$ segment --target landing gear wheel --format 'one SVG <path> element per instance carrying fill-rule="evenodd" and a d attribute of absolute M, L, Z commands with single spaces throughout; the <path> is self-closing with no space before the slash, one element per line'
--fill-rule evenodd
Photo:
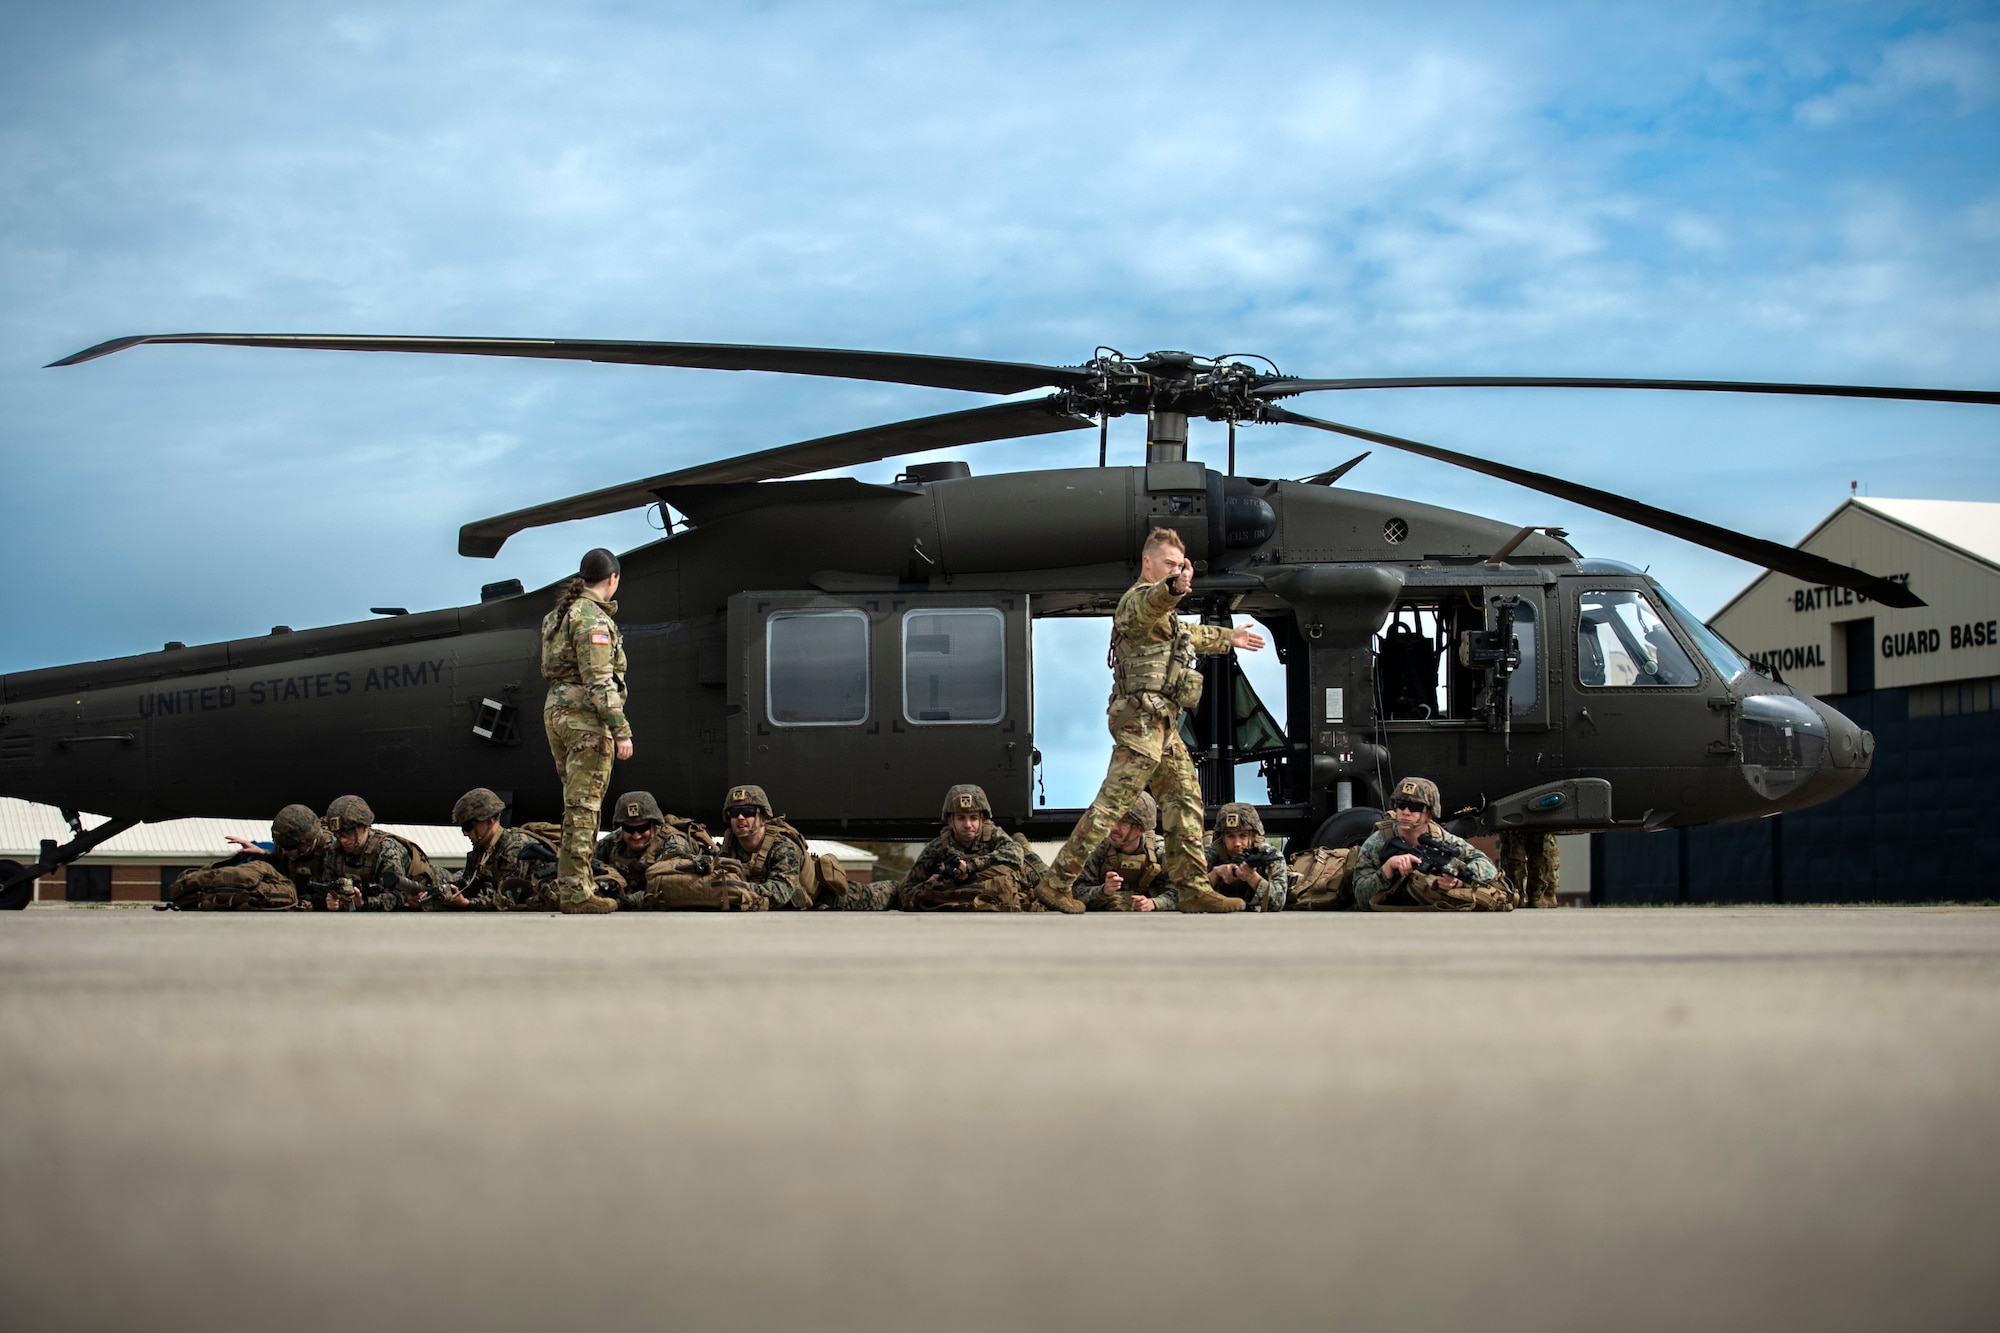
<path fill-rule="evenodd" d="M 27 907 L 33 896 L 34 881 L 30 877 L 17 885 L 0 891 L 0 910 L 22 910 Z M 22 872 L 24 868 L 20 863 L 12 860 L 0 860 L 0 883 L 4 883 Z"/>
<path fill-rule="evenodd" d="M 1356 847 L 1366 840 L 1373 827 L 1385 817 L 1382 811 L 1371 807 L 1356 806 L 1330 816 L 1315 833 L 1311 841 L 1311 847 L 1340 849 Z"/>

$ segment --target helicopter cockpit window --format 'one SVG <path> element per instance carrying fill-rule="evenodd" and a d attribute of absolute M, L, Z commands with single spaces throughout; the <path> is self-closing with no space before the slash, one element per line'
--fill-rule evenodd
<path fill-rule="evenodd" d="M 918 724 L 998 723 L 1005 713 L 1005 621 L 998 609 L 973 607 L 909 611 L 903 618 L 903 707 L 906 720 Z"/>
<path fill-rule="evenodd" d="M 766 626 L 767 717 L 776 726 L 852 725 L 867 720 L 869 695 L 869 624 L 867 614 L 857 609 L 773 611 Z"/>
<path fill-rule="evenodd" d="M 1747 662 L 1725 641 L 1656 582 L 1653 589 L 1718 673 L 1725 683 L 1733 683 L 1749 669 Z"/>
<path fill-rule="evenodd" d="M 1578 644 L 1578 681 L 1585 687 L 1696 686 L 1700 673 L 1644 594 L 1628 590 L 1583 591 L 1579 601 Z"/>

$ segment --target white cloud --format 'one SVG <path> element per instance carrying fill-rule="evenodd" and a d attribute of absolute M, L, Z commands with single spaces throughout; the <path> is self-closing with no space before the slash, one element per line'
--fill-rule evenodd
<path fill-rule="evenodd" d="M 1908 38 L 1889 45 L 1871 69 L 1826 93 L 1800 102 L 1796 112 L 1799 121 L 1817 127 L 1831 127 L 1931 92 L 1948 92 L 1958 115 L 1967 114 L 1991 102 L 2000 90 L 2000 23 L 1966 23 L 1945 32 Z"/>

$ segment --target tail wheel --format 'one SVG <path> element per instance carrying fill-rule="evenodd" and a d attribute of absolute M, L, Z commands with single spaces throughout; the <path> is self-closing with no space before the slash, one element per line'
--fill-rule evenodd
<path fill-rule="evenodd" d="M 1385 817 L 1382 811 L 1372 807 L 1356 806 L 1330 816 L 1313 835 L 1311 847 L 1340 849 L 1357 847 L 1367 838 L 1373 827 Z"/>
<path fill-rule="evenodd" d="M 21 910 L 27 907 L 33 896 L 34 878 L 25 875 L 25 868 L 19 862 L 11 860 L 0 860 L 0 884 L 8 884 L 19 876 L 20 882 L 0 890 L 0 910 Z"/>

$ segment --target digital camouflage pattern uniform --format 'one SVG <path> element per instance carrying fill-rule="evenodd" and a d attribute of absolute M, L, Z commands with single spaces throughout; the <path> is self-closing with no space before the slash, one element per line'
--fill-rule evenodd
<path fill-rule="evenodd" d="M 903 911 L 962 910 L 1017 912 L 1026 910 L 1028 888 L 1022 847 L 1013 837 L 1003 832 L 989 818 L 969 846 L 962 846 L 948 827 L 924 847 L 894 893 L 894 905 Z M 935 886 L 926 882 L 952 858 L 962 858 L 966 867 L 962 878 L 945 875 Z"/>
<path fill-rule="evenodd" d="M 631 739 L 631 728 L 624 714 L 626 657 L 614 615 L 617 606 L 586 590 L 564 611 L 552 610 L 543 622 L 541 672 L 550 683 L 544 711 L 545 731 L 564 790 L 563 833 L 557 873 L 558 894 L 564 903 L 584 902 L 594 895 L 589 869 L 617 740 Z"/>
<path fill-rule="evenodd" d="M 320 872 L 327 848 L 333 842 L 318 814 L 308 806 L 293 804 L 285 806 L 274 819 L 272 829 L 274 851 L 267 853 L 260 851 L 245 855 L 269 861 L 292 881 L 301 910 L 325 910 L 324 891 L 313 893 L 310 887 Z"/>
<path fill-rule="evenodd" d="M 650 839 L 643 848 L 634 851 L 616 828 L 599 841 L 595 849 L 596 861 L 617 872 L 624 882 L 622 900 L 626 906 L 636 906 L 643 897 L 647 870 L 656 863 L 686 860 L 710 849 L 696 849 L 691 841 L 671 826 L 660 824 L 653 828 Z"/>
<path fill-rule="evenodd" d="M 808 909 L 814 904 L 804 887 L 806 853 L 801 847 L 802 838 L 788 825 L 767 816 L 762 838 L 755 852 L 747 851 L 732 830 L 722 835 L 720 855 L 742 862 L 744 869 L 741 877 L 766 899 L 770 908 Z"/>
<path fill-rule="evenodd" d="M 1109 837 L 1090 854 L 1073 886 L 1074 895 L 1090 910 L 1136 910 L 1134 899 L 1143 896 L 1151 897 L 1157 910 L 1176 910 L 1177 897 L 1170 882 L 1165 879 L 1163 860 L 1163 842 L 1157 833 L 1141 832 L 1138 851 L 1127 853 L 1118 851 Z M 1107 875 L 1114 871 L 1122 877 L 1121 889 L 1114 894 L 1106 889 Z"/>
<path fill-rule="evenodd" d="M 1197 655 L 1219 655 L 1231 651 L 1232 627 L 1188 624 L 1175 614 L 1182 595 L 1173 591 L 1171 580 L 1137 583 L 1123 595 L 1114 613 L 1111 646 L 1115 681 L 1106 720 L 1115 744 L 1105 780 L 1050 868 L 1046 890 L 1059 895 L 1070 891 L 1086 859 L 1142 790 L 1153 794 L 1164 823 L 1164 863 L 1168 878 L 1180 886 L 1194 886 L 1194 898 L 1204 904 L 1220 896 L 1207 893 L 1202 854 L 1203 802 L 1195 769 L 1177 729 L 1179 714 L 1199 701 L 1203 682 L 1194 662 Z M 1213 910 L 1241 910 L 1216 903 Z"/>
<path fill-rule="evenodd" d="M 1424 901 L 1432 897 L 1432 877 L 1417 871 L 1391 881 L 1382 873 L 1386 842 L 1401 835 L 1392 812 L 1378 824 L 1356 852 L 1353 888 L 1356 908 L 1382 910 L 1413 910 L 1425 908 L 1472 910 L 1480 905 L 1460 894 L 1448 902 Z M 1408 798 L 1427 802 L 1431 816 L 1411 841 L 1428 834 L 1451 848 L 1464 873 L 1453 876 L 1468 884 L 1494 889 L 1505 887 L 1497 866 L 1472 844 L 1445 831 L 1436 821 L 1442 807 L 1439 789 L 1427 779 L 1405 778 L 1399 783 L 1391 799 Z"/>
<path fill-rule="evenodd" d="M 1247 905 L 1251 911 L 1282 911 L 1287 906 L 1289 887 L 1289 870 L 1282 856 L 1275 856 L 1272 865 L 1257 870 L 1263 882 L 1254 890 L 1249 890 Z M 1206 846 L 1205 853 L 1208 868 L 1212 869 L 1236 859 L 1215 839 Z M 1229 890 L 1240 890 L 1243 886 L 1232 884 Z M 1262 844 L 1269 849 L 1270 844 L 1266 841 Z"/>
<path fill-rule="evenodd" d="M 335 838 L 329 837 L 314 879 L 322 885 L 348 879 L 359 891 L 362 899 L 359 911 L 393 911 L 413 905 L 413 899 L 423 890 L 409 879 L 410 861 L 408 851 L 400 840 L 372 827 L 367 838 L 355 853 L 346 852 Z M 392 872 L 397 877 L 398 888 L 389 891 L 382 886 Z"/>
<path fill-rule="evenodd" d="M 1270 861 L 1268 865 L 1251 867 L 1261 880 L 1254 889 L 1233 880 L 1215 891 L 1242 899 L 1251 911 L 1283 911 L 1288 901 L 1289 872 L 1283 857 L 1265 839 L 1261 816 L 1254 805 L 1242 802 L 1229 802 L 1217 811 L 1216 826 L 1205 849 L 1207 868 L 1212 871 L 1223 865 L 1241 862 L 1242 857 L 1231 853 L 1224 847 L 1224 836 L 1232 834 L 1249 834 L 1251 840 L 1245 844 L 1244 854 Z M 1269 856 L 1257 856 L 1260 850 Z"/>
<path fill-rule="evenodd" d="M 1500 867 L 1514 886 L 1523 896 L 1525 906 L 1536 908 L 1556 907 L 1560 876 L 1560 854 L 1556 834 L 1509 829 L 1499 834 Z"/>
<path fill-rule="evenodd" d="M 546 899 L 535 879 L 537 869 L 547 865 L 547 845 L 519 829 L 502 827 L 487 848 L 473 848 L 456 883 L 473 908 L 504 911 L 531 909 L 548 910 L 554 905 Z"/>

